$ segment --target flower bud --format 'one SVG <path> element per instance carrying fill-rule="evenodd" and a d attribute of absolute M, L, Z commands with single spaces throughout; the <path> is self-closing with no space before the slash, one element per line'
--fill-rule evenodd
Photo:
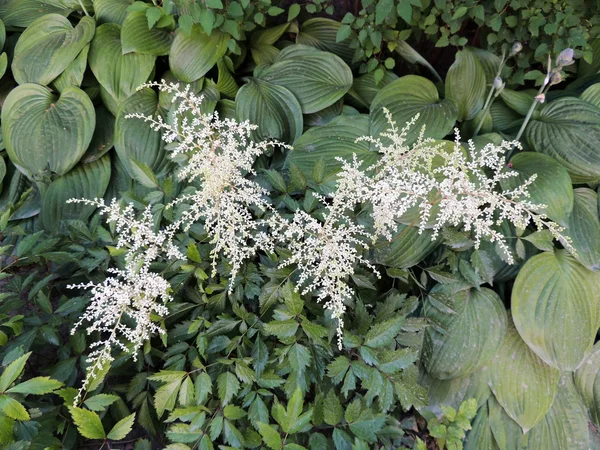
<path fill-rule="evenodd" d="M 496 89 L 501 89 L 503 85 L 502 78 L 500 77 L 496 77 L 493 82 L 493 87 Z"/>
<path fill-rule="evenodd" d="M 544 103 L 545 101 L 545 94 L 542 93 L 542 94 L 537 95 L 535 98 L 535 100 L 539 101 L 540 103 Z"/>
<path fill-rule="evenodd" d="M 571 48 L 565 48 L 558 56 L 556 62 L 557 66 L 566 66 L 570 65 L 574 63 L 573 56 L 574 58 L 574 50 Z"/>
<path fill-rule="evenodd" d="M 510 54 L 510 56 L 513 56 L 519 53 L 523 48 L 522 44 L 518 41 L 513 44 Z"/>
<path fill-rule="evenodd" d="M 553 85 L 558 84 L 563 80 L 562 76 L 560 72 L 553 72 L 550 79 L 550 85 Z"/>

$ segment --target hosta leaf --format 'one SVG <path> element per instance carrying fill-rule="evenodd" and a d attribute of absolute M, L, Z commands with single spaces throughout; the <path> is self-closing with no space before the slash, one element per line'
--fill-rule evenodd
<path fill-rule="evenodd" d="M 159 114 L 158 99 L 155 91 L 147 88 L 139 91 L 124 101 L 116 117 L 114 144 L 119 159 L 132 178 L 135 178 L 136 172 L 132 166 L 132 159 L 150 168 L 155 174 L 167 163 L 160 131 L 152 130 L 148 124 L 139 118 L 125 118 L 126 115 L 134 112 L 155 117 Z"/>
<path fill-rule="evenodd" d="M 66 17 L 73 12 L 73 7 L 65 2 L 58 2 L 43 0 L 11 0 L 13 1 L 3 2 L 0 6 L 0 16 L 6 27 L 16 27 L 25 28 L 29 26 L 35 21 L 47 15 L 54 14 L 58 14 Z"/>
<path fill-rule="evenodd" d="M 224 96 L 231 98 L 235 98 L 239 88 L 233 76 L 224 60 L 223 59 L 217 62 L 218 74 L 218 80 L 216 86 L 220 93 Z"/>
<path fill-rule="evenodd" d="M 525 432 L 534 427 L 546 414 L 550 408 L 556 395 L 561 372 L 543 362 L 527 345 L 521 338 L 517 331 L 511 324 L 508 329 L 503 343 L 498 352 L 492 360 L 488 369 L 491 388 L 496 398 L 505 410 L 507 414 L 521 426 Z"/>
<path fill-rule="evenodd" d="M 586 405 L 589 410 L 591 420 L 597 427 L 600 426 L 600 343 L 595 344 L 591 353 L 581 366 L 576 371 L 574 377 L 575 384 L 578 390 L 581 394 Z"/>
<path fill-rule="evenodd" d="M 33 22 L 20 37 L 17 43 L 12 64 L 12 72 L 15 79 L 19 84 L 32 83 L 47 85 L 62 73 L 92 39 L 95 31 L 95 23 L 92 18 L 84 16 L 74 29 L 68 19 L 58 14 L 48 14 Z"/>
<path fill-rule="evenodd" d="M 454 62 L 448 71 L 445 82 L 445 90 L 446 98 L 454 101 L 459 111 L 457 120 L 462 121 L 472 119 L 482 108 L 485 100 L 486 88 L 486 78 L 484 70 L 477 57 L 470 49 L 466 48 L 458 52 Z"/>
<path fill-rule="evenodd" d="M 295 45 L 288 47 L 278 55 L 276 62 L 261 72 L 258 78 L 287 88 L 298 100 L 304 114 L 314 113 L 333 104 L 342 97 L 350 88 L 352 84 L 352 72 L 343 60 L 333 54 L 316 50 L 308 52 L 297 48 L 306 46 Z"/>
<path fill-rule="evenodd" d="M 598 289 L 599 275 L 588 270 L 580 264 L 564 250 L 559 250 L 552 253 L 548 252 L 537 255 L 527 261 L 517 276 L 512 293 L 512 314 L 517 330 L 529 347 L 546 363 L 561 370 L 574 370 L 578 368 L 592 347 L 599 322 Z"/>
<path fill-rule="evenodd" d="M 524 184 L 531 176 L 536 175 L 535 180 L 528 186 L 529 200 L 533 203 L 547 205 L 537 212 L 545 214 L 552 220 L 561 224 L 565 224 L 573 208 L 573 190 L 570 177 L 565 168 L 554 159 L 544 154 L 531 152 L 516 153 L 510 160 L 511 166 L 507 171 L 517 175 L 501 180 L 502 189 L 516 189 Z"/>
<path fill-rule="evenodd" d="M 489 376 L 489 368 L 485 367 L 474 372 L 470 375 L 466 377 L 457 378 L 446 380 L 440 380 L 425 374 L 422 375 L 422 384 L 429 387 L 428 396 L 429 400 L 427 405 L 424 409 L 438 414 L 443 404 L 458 409 L 463 402 L 471 398 L 475 399 L 478 406 L 484 405 L 491 394 L 488 381 Z"/>
<path fill-rule="evenodd" d="M 115 124 L 115 117 L 102 105 L 96 108 L 96 123 L 92 139 L 81 161 L 87 163 L 89 163 L 101 158 L 105 154 L 113 147 L 114 132 Z"/>
<path fill-rule="evenodd" d="M 168 55 L 173 39 L 171 33 L 166 29 L 154 27 L 149 30 L 148 23 L 145 11 L 132 11 L 127 16 L 122 26 L 121 34 L 122 48 L 123 55 L 133 52 L 158 56 L 164 55 Z"/>
<path fill-rule="evenodd" d="M 18 168 L 29 176 L 40 176 L 46 174 L 48 170 L 59 175 L 65 174 L 76 164 L 83 155 L 91 140 L 95 124 L 95 112 L 91 100 L 82 90 L 73 86 L 68 87 L 57 97 L 46 87 L 34 84 L 23 84 L 12 90 L 5 100 L 2 110 L 2 134 L 9 157 Z"/>
<path fill-rule="evenodd" d="M 423 125 L 426 125 L 425 136 L 437 139 L 441 139 L 451 132 L 458 117 L 458 109 L 454 102 L 448 99 L 440 100 L 438 92 L 434 84 L 426 78 L 414 75 L 407 75 L 390 83 L 380 90 L 373 100 L 370 109 L 370 136 L 376 136 L 388 129 L 389 125 L 382 108 L 387 108 L 391 113 L 394 120 L 400 128 L 419 113 L 419 118 L 409 131 L 406 138 L 409 145 L 415 142 Z"/>
<path fill-rule="evenodd" d="M 449 379 L 468 375 L 488 363 L 500 346 L 506 333 L 507 319 L 505 308 L 497 294 L 490 289 L 453 291 L 451 285 L 436 285 L 431 291 L 425 306 L 425 314 L 436 324 L 427 328 L 425 333 L 422 356 L 425 367 L 429 374 L 440 379 Z"/>
<path fill-rule="evenodd" d="M 487 402 L 479 410 L 472 424 L 471 430 L 467 433 L 464 444 L 464 450 L 498 450 L 498 447 L 492 433 L 489 423 L 489 415 Z"/>
<path fill-rule="evenodd" d="M 321 50 L 333 53 L 343 59 L 348 64 L 352 64 L 355 50 L 350 47 L 351 38 L 336 43 L 336 37 L 339 29 L 342 25 L 341 23 L 327 18 L 319 17 L 307 20 L 303 23 L 296 38 L 296 43 L 311 46 Z M 352 33 L 356 37 L 354 33 Z"/>
<path fill-rule="evenodd" d="M 85 221 L 95 211 L 96 207 L 79 203 L 66 203 L 70 199 L 87 199 L 102 198 L 109 184 L 111 172 L 110 155 L 105 155 L 104 157 L 91 163 L 80 164 L 66 174 L 53 181 L 48 187 L 42 198 L 42 208 L 40 218 L 45 229 L 49 231 L 58 231 L 63 220 L 80 220 Z"/>
<path fill-rule="evenodd" d="M 560 98 L 544 105 L 539 110 L 535 118 L 529 122 L 525 133 L 528 143 L 535 151 L 547 154 L 562 164 L 577 181 L 592 181 L 600 179 L 600 161 L 596 155 L 597 143 L 600 138 L 600 108 L 593 105 L 583 100 L 569 97 L 570 98 Z"/>
<path fill-rule="evenodd" d="M 98 27 L 90 48 L 89 57 L 90 68 L 100 84 L 117 103 L 121 102 L 136 92 L 137 88 L 148 80 L 154 68 L 155 56 L 135 53 L 122 54 L 121 27 L 115 24 L 108 23 Z M 113 115 L 117 115 L 118 104 L 114 107 L 107 103 L 108 108 Z"/>
<path fill-rule="evenodd" d="M 354 142 L 357 138 L 368 134 L 368 117 L 361 115 L 359 116 L 341 116 L 334 119 L 326 125 L 319 127 L 313 127 L 296 140 L 293 151 L 288 152 L 286 166 L 295 165 L 302 171 L 307 178 L 312 177 L 313 168 L 319 160 L 323 160 L 325 176 L 323 181 L 332 181 L 336 179 L 336 175 L 341 169 L 341 163 L 335 159 L 339 157 L 351 162 L 354 154 L 360 160 L 364 161 L 362 166 L 367 167 L 373 164 L 378 158 L 378 153 L 371 151 L 367 142 Z"/>
<path fill-rule="evenodd" d="M 128 8 L 133 2 L 133 0 L 93 0 L 94 8 L 94 17 L 98 25 L 101 25 L 105 23 L 113 23 L 122 26 L 128 14 Z"/>
<path fill-rule="evenodd" d="M 375 256 L 378 263 L 382 264 L 389 267 L 402 268 L 409 268 L 419 263 L 440 244 L 440 239 L 432 240 L 433 233 L 430 229 L 419 232 L 418 226 L 408 226 L 399 224 L 396 234 L 392 236 L 391 242 L 383 239 L 375 246 L 376 250 Z"/>
<path fill-rule="evenodd" d="M 366 74 L 354 79 L 352 87 L 348 94 L 351 98 L 351 104 L 358 103 L 358 106 L 365 108 L 369 108 L 374 99 L 380 90 L 398 78 L 392 71 L 388 71 L 386 70 L 382 79 L 377 84 L 375 81 L 374 72 Z"/>
<path fill-rule="evenodd" d="M 211 32 L 210 36 L 206 35 L 199 24 L 193 24 L 191 33 L 187 35 L 180 29 L 176 30 L 176 34 L 169 53 L 169 63 L 172 73 L 181 80 L 187 82 L 192 82 L 197 80 L 204 76 L 225 54 L 227 50 L 227 36 L 215 29 Z"/>
<path fill-rule="evenodd" d="M 90 439 L 100 439 L 104 440 L 105 434 L 103 426 L 99 417 L 95 412 L 76 407 L 71 407 L 70 410 L 71 414 L 79 432 L 83 437 Z"/>
<path fill-rule="evenodd" d="M 562 234 L 570 238 L 572 245 L 576 252 L 575 258 L 583 265 L 591 270 L 597 271 L 600 267 L 600 222 L 598 217 L 597 204 L 598 201 L 596 192 L 588 188 L 579 188 L 575 190 L 574 205 L 572 212 L 565 223 L 566 227 Z"/>
<path fill-rule="evenodd" d="M 236 96 L 236 117 L 240 121 L 248 120 L 251 124 L 260 124 L 259 128 L 253 131 L 253 138 L 258 141 L 273 139 L 288 143 L 292 143 L 301 136 L 303 128 L 303 120 L 301 106 L 290 91 L 281 86 L 254 78 L 249 78 L 247 84 L 240 88 Z"/>
<path fill-rule="evenodd" d="M 53 81 L 53 85 L 60 93 L 68 86 L 72 86 L 81 87 L 85 71 L 87 67 L 88 56 L 90 44 L 87 44 L 76 57 L 58 77 Z"/>

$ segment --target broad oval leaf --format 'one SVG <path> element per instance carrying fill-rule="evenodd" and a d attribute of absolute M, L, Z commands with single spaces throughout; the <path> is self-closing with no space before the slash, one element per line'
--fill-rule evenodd
<path fill-rule="evenodd" d="M 115 121 L 114 117 L 105 107 L 101 106 L 96 109 L 96 124 L 93 136 L 84 156 L 81 161 L 87 163 L 94 161 L 100 158 L 113 147 Z"/>
<path fill-rule="evenodd" d="M 565 223 L 566 229 L 561 233 L 571 239 L 571 244 L 576 252 L 575 257 L 581 264 L 591 270 L 597 271 L 600 267 L 600 222 L 598 216 L 598 202 L 596 192 L 588 188 L 579 188 L 575 189 L 574 206 L 572 212 Z"/>
<path fill-rule="evenodd" d="M 486 90 L 486 74 L 476 55 L 470 49 L 466 48 L 457 53 L 456 57 L 454 62 L 448 71 L 445 82 L 445 92 L 446 98 L 452 100 L 458 108 L 458 116 L 457 120 L 462 121 L 468 120 L 474 118 L 484 105 Z"/>
<path fill-rule="evenodd" d="M 73 8 L 65 2 L 50 2 L 46 0 L 10 0 L 3 2 L 0 6 L 0 16 L 6 27 L 14 27 L 25 28 L 29 26 L 38 19 L 50 14 L 58 14 L 66 17 L 73 12 Z"/>
<path fill-rule="evenodd" d="M 82 157 L 91 141 L 95 125 L 95 111 L 89 97 L 79 88 L 72 86 L 67 87 L 58 97 L 47 88 L 36 84 L 25 84 L 15 88 L 7 97 L 2 108 L 2 135 L 9 157 L 20 170 L 30 177 L 38 177 L 48 175 L 48 171 L 61 175 L 67 173 Z"/>
<path fill-rule="evenodd" d="M 352 87 L 348 94 L 350 97 L 352 104 L 356 103 L 360 107 L 369 108 L 374 99 L 380 90 L 387 85 L 398 78 L 394 72 L 386 70 L 385 69 L 383 77 L 378 84 L 375 81 L 374 72 L 366 74 L 354 79 Z"/>
<path fill-rule="evenodd" d="M 93 19 L 87 16 L 83 17 L 74 29 L 68 19 L 58 14 L 48 14 L 33 22 L 21 35 L 15 48 L 12 64 L 12 72 L 15 79 L 19 84 L 32 83 L 47 85 L 61 74 L 93 38 L 95 30 L 95 23 Z"/>
<path fill-rule="evenodd" d="M 584 100 L 568 97 L 570 98 L 560 98 L 543 106 L 535 118 L 529 122 L 526 131 L 526 137 L 529 144 L 535 151 L 550 155 L 564 166 L 576 181 L 594 181 L 600 179 L 600 160 L 597 156 L 597 144 L 600 139 L 600 109 Z"/>
<path fill-rule="evenodd" d="M 313 49 L 313 48 L 297 44 L 287 48 L 279 54 L 276 62 L 261 72 L 258 78 L 287 88 L 298 100 L 304 114 L 314 113 L 331 105 L 344 96 L 352 85 L 352 72 L 345 62 L 334 54 Z"/>
<path fill-rule="evenodd" d="M 149 30 L 148 21 L 145 11 L 132 11 L 127 16 L 122 26 L 121 33 L 122 47 L 122 51 L 124 55 L 132 52 L 157 56 L 168 55 L 173 39 L 172 35 L 168 30 L 155 27 Z"/>
<path fill-rule="evenodd" d="M 527 261 L 517 276 L 512 293 L 512 315 L 516 327 L 525 342 L 546 363 L 561 370 L 576 370 L 592 348 L 599 322 L 599 275 L 588 270 L 580 264 L 563 249 L 552 253 L 548 252 L 536 255 Z"/>
<path fill-rule="evenodd" d="M 115 130 L 114 147 L 121 162 L 133 179 L 137 176 L 132 164 L 132 160 L 142 163 L 156 173 L 167 164 L 164 146 L 160 131 L 155 131 L 144 120 L 137 118 L 126 118 L 125 116 L 132 113 L 138 113 L 148 116 L 156 117 L 159 113 L 157 93 L 149 88 L 144 88 L 124 101 L 115 121 Z"/>
<path fill-rule="evenodd" d="M 574 195 L 570 177 L 565 168 L 550 156 L 533 152 L 516 153 L 511 159 L 508 171 L 517 175 L 501 180 L 502 189 L 513 190 L 521 186 L 535 174 L 535 179 L 528 187 L 529 196 L 528 200 L 533 203 L 547 205 L 536 212 L 546 215 L 555 222 L 565 225 L 568 217 L 573 209 Z"/>
<path fill-rule="evenodd" d="M 355 142 L 357 138 L 368 134 L 368 117 L 364 115 L 356 116 L 341 116 L 334 119 L 324 126 L 311 128 L 294 142 L 294 149 L 288 152 L 285 166 L 296 165 L 307 177 L 311 177 L 314 166 L 321 160 L 325 166 L 324 171 L 325 175 L 324 182 L 336 180 L 336 175 L 341 169 L 341 164 L 336 158 L 340 157 L 348 161 L 352 160 L 354 153 L 363 163 L 364 167 L 368 167 L 377 161 L 379 157 L 378 153 L 370 150 L 368 143 L 363 141 Z"/>
<path fill-rule="evenodd" d="M 111 171 L 110 155 L 105 155 L 104 157 L 93 162 L 80 164 L 66 174 L 53 181 L 48 187 L 43 196 L 40 218 L 43 226 L 47 231 L 54 232 L 59 231 L 62 220 L 86 220 L 96 210 L 95 206 L 78 203 L 66 203 L 70 199 L 87 199 L 102 198 L 110 181 Z"/>
<path fill-rule="evenodd" d="M 516 91 L 506 88 L 501 91 L 500 96 L 503 102 L 511 109 L 522 116 L 526 116 L 531 106 L 534 101 L 535 94 L 524 91 Z"/>
<path fill-rule="evenodd" d="M 113 23 L 122 26 L 128 14 L 128 8 L 133 2 L 133 0 L 93 0 L 94 8 L 94 16 L 98 25 L 101 25 L 105 23 Z"/>
<path fill-rule="evenodd" d="M 548 365 L 535 354 L 522 339 L 512 324 L 510 324 L 503 343 L 495 356 L 492 360 L 488 369 L 490 386 L 496 398 L 509 416 L 519 424 L 525 433 L 541 421 L 549 410 L 556 396 L 560 375 L 560 371 Z"/>
<path fill-rule="evenodd" d="M 215 29 L 211 32 L 210 36 L 206 35 L 199 24 L 194 24 L 189 36 L 180 29 L 177 29 L 169 54 L 169 65 L 172 72 L 177 78 L 183 81 L 191 83 L 201 78 L 224 56 L 227 50 L 227 35 Z"/>
<path fill-rule="evenodd" d="M 88 64 L 88 56 L 90 44 L 87 44 L 77 56 L 57 78 L 53 81 L 52 86 L 61 93 L 67 86 L 72 86 L 81 87 L 85 71 Z"/>
<path fill-rule="evenodd" d="M 339 28 L 343 25 L 339 22 L 328 18 L 319 17 L 307 20 L 303 23 L 296 38 L 297 43 L 314 47 L 324 51 L 330 52 L 340 57 L 348 64 L 352 64 L 355 50 L 349 46 L 353 39 L 346 39 L 340 42 L 335 41 Z M 355 32 L 350 33 L 356 38 Z"/>
<path fill-rule="evenodd" d="M 464 289 L 456 292 L 453 286 L 438 284 L 431 291 L 425 305 L 425 313 L 435 324 L 427 328 L 424 339 L 422 358 L 425 368 L 430 375 L 443 380 L 467 376 L 488 363 L 500 346 L 505 336 L 507 325 L 506 311 L 499 296 L 491 289 L 471 290 Z"/>
<path fill-rule="evenodd" d="M 488 405 L 486 402 L 478 411 L 476 416 L 473 421 L 471 430 L 467 434 L 464 443 L 464 450 L 498 450 L 499 448 L 492 433 L 492 432 L 489 422 L 489 414 Z"/>
<path fill-rule="evenodd" d="M 419 118 L 406 135 L 407 144 L 411 144 L 416 141 L 423 125 L 425 125 L 425 137 L 430 137 L 436 139 L 441 139 L 451 132 L 458 117 L 458 108 L 450 99 L 440 100 L 437 89 L 433 83 L 427 79 L 416 75 L 407 75 L 392 82 L 379 91 L 373 100 L 370 110 L 370 135 L 376 137 L 382 132 L 388 129 L 389 124 L 382 108 L 386 108 L 392 113 L 392 118 L 397 124 L 399 128 L 403 128 L 404 124 L 419 114 Z"/>
<path fill-rule="evenodd" d="M 301 106 L 290 91 L 281 86 L 254 78 L 249 78 L 248 83 L 239 90 L 236 96 L 236 116 L 239 121 L 248 121 L 259 126 L 253 133 L 254 139 L 259 141 L 273 139 L 288 143 L 292 143 L 301 136 L 303 127 L 303 120 Z"/>
<path fill-rule="evenodd" d="M 121 102 L 136 92 L 137 88 L 148 80 L 154 69 L 155 56 L 134 53 L 122 54 L 121 27 L 115 24 L 108 23 L 98 27 L 90 48 L 89 57 L 89 65 L 99 83 L 116 102 Z M 105 102 L 108 109 L 116 116 L 118 105 L 112 105 Z"/>
<path fill-rule="evenodd" d="M 419 227 L 399 224 L 396 234 L 393 235 L 391 242 L 383 239 L 375 246 L 375 256 L 377 263 L 382 264 L 385 266 L 405 269 L 413 266 L 419 263 L 439 245 L 441 241 L 440 239 L 432 240 L 433 232 L 430 230 L 419 231 Z"/>
<path fill-rule="evenodd" d="M 574 377 L 575 384 L 578 390 L 581 394 L 586 405 L 589 410 L 591 420 L 597 427 L 600 426 L 600 343 L 596 343 L 593 348 L 589 356 L 580 367 L 576 371 Z"/>

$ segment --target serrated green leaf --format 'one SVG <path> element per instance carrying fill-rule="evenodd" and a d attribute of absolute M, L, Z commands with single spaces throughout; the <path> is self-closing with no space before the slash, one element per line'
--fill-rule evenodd
<path fill-rule="evenodd" d="M 78 430 L 81 435 L 89 439 L 100 439 L 104 440 L 105 436 L 105 432 L 99 417 L 95 412 L 76 407 L 70 407 L 70 411 Z"/>
<path fill-rule="evenodd" d="M 280 434 L 270 425 L 264 423 L 258 422 L 257 424 L 257 428 L 266 446 L 273 450 L 280 450 L 282 447 L 282 440 Z"/>
<path fill-rule="evenodd" d="M 107 437 L 108 439 L 117 440 L 121 440 L 125 438 L 129 433 L 131 431 L 134 424 L 136 413 L 134 413 L 117 422 L 108 434 Z"/>
<path fill-rule="evenodd" d="M 367 333 L 365 337 L 364 345 L 374 348 L 378 348 L 386 346 L 392 343 L 400 331 L 405 319 L 403 316 L 397 316 L 385 321 L 374 324 Z"/>
<path fill-rule="evenodd" d="M 41 395 L 49 393 L 59 388 L 64 384 L 59 381 L 54 380 L 49 377 L 36 377 L 19 384 L 7 390 L 6 393 L 17 393 L 26 395 L 30 394 L 37 395 Z"/>

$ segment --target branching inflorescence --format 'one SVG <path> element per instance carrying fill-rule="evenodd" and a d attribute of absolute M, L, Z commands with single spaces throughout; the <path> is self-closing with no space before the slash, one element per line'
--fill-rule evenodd
<path fill-rule="evenodd" d="M 112 269 L 113 276 L 98 284 L 91 283 L 72 287 L 91 289 L 92 301 L 81 321 L 91 322 L 88 332 L 99 331 L 107 337 L 94 345 L 99 348 L 91 354 L 92 367 L 82 389 L 104 364 L 112 360 L 111 349 L 116 347 L 131 351 L 122 340 L 133 344 L 134 353 L 151 334 L 161 330 L 151 319 L 151 314 L 165 315 L 170 289 L 168 281 L 150 270 L 150 264 L 160 258 L 183 258 L 173 243 L 176 230 L 201 222 L 212 244 L 213 277 L 220 256 L 230 261 L 232 281 L 244 262 L 260 252 L 274 252 L 276 244 L 285 247 L 289 255 L 280 266 L 296 265 L 298 289 L 305 295 L 312 291 L 338 321 L 338 347 L 342 348 L 343 313 L 355 294 L 347 282 L 361 264 L 379 273 L 366 257 L 366 251 L 379 238 L 391 240 L 403 216 L 415 208 L 420 213 L 419 230 L 433 226 L 433 240 L 444 227 L 453 226 L 471 232 L 477 248 L 482 239 L 496 242 L 508 261 L 512 263 L 512 253 L 497 227 L 505 220 L 522 230 L 532 222 L 539 228 L 546 228 L 569 247 L 569 240 L 560 235 L 562 228 L 537 212 L 544 206 L 529 202 L 528 186 L 535 180 L 535 175 L 514 190 L 502 190 L 499 182 L 517 174 L 505 169 L 504 156 L 518 142 L 505 142 L 500 145 L 489 144 L 478 150 L 471 141 L 466 148 L 461 145 L 458 130 L 452 147 L 424 138 L 424 128 L 413 145 L 407 144 L 407 136 L 417 117 L 400 130 L 386 109 L 389 128 L 378 137 L 362 137 L 381 153 L 378 162 L 365 169 L 355 155 L 350 161 L 343 160 L 335 192 L 328 197 L 317 196 L 326 207 L 322 221 L 298 209 L 289 220 L 280 216 L 270 204 L 267 191 L 251 178 L 255 159 L 272 146 L 281 144 L 275 141 L 256 143 L 250 137 L 255 125 L 230 119 L 220 119 L 217 113 L 203 114 L 200 108 L 202 97 L 176 85 L 163 82 L 144 86 L 154 86 L 173 95 L 177 110 L 169 124 L 162 119 L 136 114 L 127 116 L 146 120 L 153 129 L 162 131 L 165 142 L 174 144 L 173 156 L 186 159 L 178 175 L 194 188 L 172 202 L 185 207 L 181 219 L 164 231 L 154 232 L 151 211 L 147 209 L 140 220 L 135 219 L 131 205 L 123 211 L 115 201 L 109 207 L 100 200 L 80 200 L 100 208 L 116 226 L 119 246 L 127 248 L 124 269 Z M 361 205 L 372 211 L 370 224 L 356 221 L 354 210 Z M 132 318 L 136 325 L 128 326 L 124 316 Z"/>

